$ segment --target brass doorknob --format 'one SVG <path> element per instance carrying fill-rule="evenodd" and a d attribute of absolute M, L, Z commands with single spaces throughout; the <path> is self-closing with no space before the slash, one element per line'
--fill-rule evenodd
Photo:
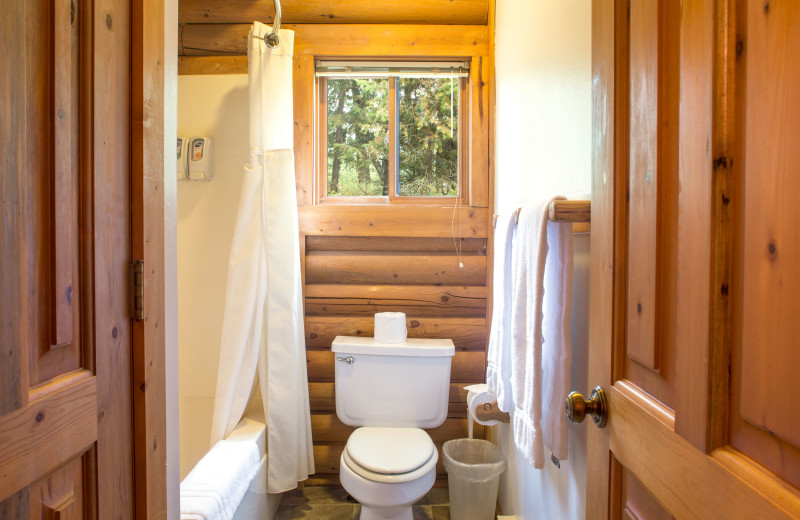
<path fill-rule="evenodd" d="M 572 391 L 566 398 L 564 405 L 567 418 L 571 421 L 577 423 L 582 422 L 587 414 L 591 415 L 594 422 L 599 428 L 603 428 L 606 424 L 607 420 L 608 410 L 607 400 L 602 387 L 598 386 L 593 389 L 590 400 L 586 401 L 580 393 Z"/>

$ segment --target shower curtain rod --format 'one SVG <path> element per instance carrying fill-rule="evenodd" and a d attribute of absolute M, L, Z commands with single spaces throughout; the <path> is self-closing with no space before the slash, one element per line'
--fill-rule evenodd
<path fill-rule="evenodd" d="M 263 36 L 263 40 L 268 48 L 276 48 L 279 44 L 278 32 L 280 28 L 281 20 L 281 7 L 280 0 L 274 0 L 275 14 L 274 16 L 273 27 L 271 32 Z M 262 37 L 253 35 L 251 38 L 258 39 L 262 39 Z"/>

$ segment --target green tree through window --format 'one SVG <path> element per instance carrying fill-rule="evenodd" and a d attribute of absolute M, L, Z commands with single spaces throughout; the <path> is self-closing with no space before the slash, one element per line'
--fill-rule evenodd
<path fill-rule="evenodd" d="M 401 196 L 458 196 L 458 124 L 459 80 L 455 78 L 417 78 L 377 79 L 328 78 L 327 83 L 327 196 L 389 196 L 391 182 L 397 182 L 395 192 Z M 399 163 L 393 168 L 390 162 L 390 125 L 396 125 L 393 132 L 397 137 L 397 147 L 393 152 Z M 395 170 L 398 176 L 394 181 L 390 176 Z M 391 121 L 390 114 L 396 114 L 395 121 Z"/>

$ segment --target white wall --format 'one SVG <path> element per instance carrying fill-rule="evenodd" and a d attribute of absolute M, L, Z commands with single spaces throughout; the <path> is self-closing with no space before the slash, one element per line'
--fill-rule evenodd
<path fill-rule="evenodd" d="M 177 309 L 177 254 L 176 243 L 177 209 L 176 163 L 170 159 L 169 146 L 165 150 L 164 214 L 165 226 L 165 357 L 166 399 L 167 487 L 167 519 L 175 519 L 179 517 L 179 388 Z M 178 0 L 165 0 L 165 40 L 164 68 L 165 72 L 164 99 L 164 143 L 175 142 L 177 127 L 177 80 Z"/>
<path fill-rule="evenodd" d="M 248 75 L 206 75 L 202 76 L 178 76 L 178 135 L 183 137 L 202 136 L 212 137 L 214 141 L 214 179 L 208 182 L 184 181 L 178 183 L 178 206 L 177 223 L 178 245 L 178 318 L 180 386 L 180 474 L 181 480 L 209 448 L 211 421 L 216 384 L 229 254 L 241 186 L 243 168 L 248 155 Z"/>
<path fill-rule="evenodd" d="M 588 193 L 590 189 L 591 155 L 591 4 L 589 0 L 496 0 L 496 139 L 495 204 L 496 212 L 512 209 L 554 194 Z M 569 425 L 569 460 L 562 461 L 560 470 L 548 462 L 543 470 L 534 470 L 517 452 L 508 425 L 494 426 L 492 434 L 507 456 L 508 469 L 501 480 L 499 500 L 504 513 L 517 515 L 523 519 L 585 519 L 586 475 L 586 425 Z M 588 288 L 589 238 L 582 234 L 575 239 L 575 269 L 573 293 L 571 388 L 583 392 L 588 390 Z"/>

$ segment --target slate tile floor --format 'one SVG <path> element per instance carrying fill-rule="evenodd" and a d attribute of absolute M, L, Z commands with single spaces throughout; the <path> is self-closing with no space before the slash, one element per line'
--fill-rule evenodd
<path fill-rule="evenodd" d="M 338 486 L 306 487 L 285 493 L 274 520 L 294 520 L 299 519 L 322 520 L 358 520 L 360 516 L 360 504 L 348 502 L 346 490 Z M 449 520 L 449 501 L 447 488 L 433 488 L 429 493 L 413 506 L 414 520 Z"/>

